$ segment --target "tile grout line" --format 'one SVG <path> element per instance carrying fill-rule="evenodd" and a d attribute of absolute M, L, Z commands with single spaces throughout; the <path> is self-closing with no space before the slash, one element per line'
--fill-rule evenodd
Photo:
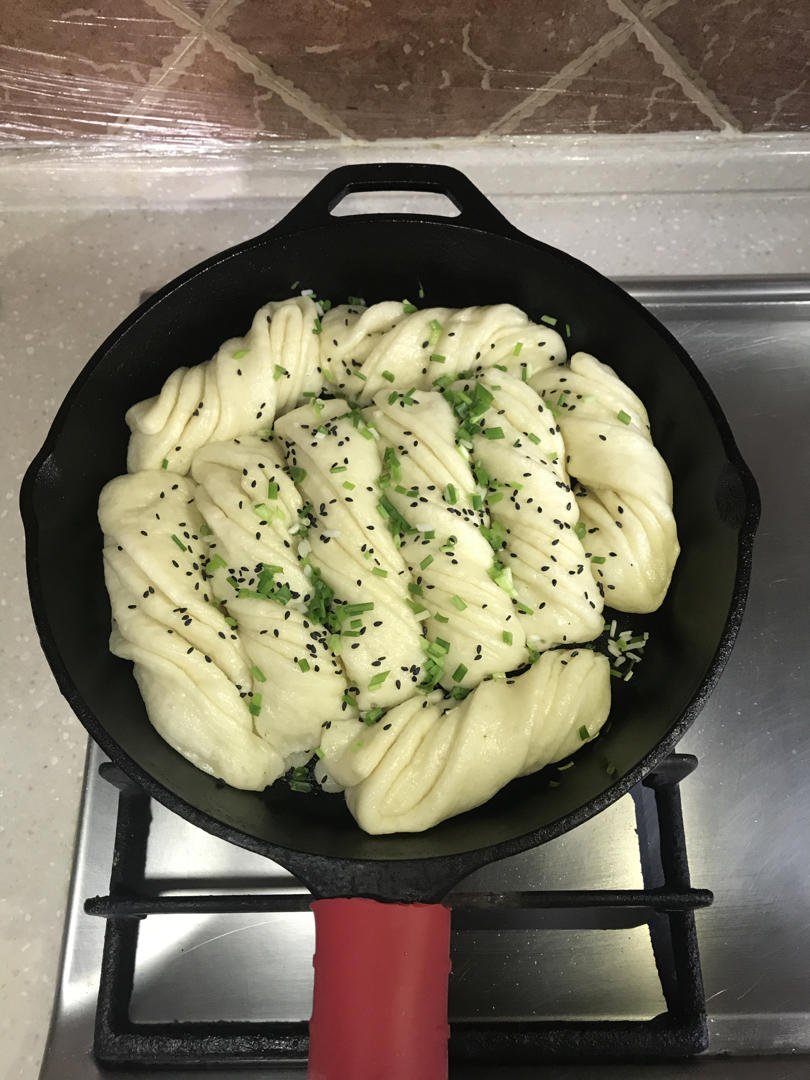
<path fill-rule="evenodd" d="M 521 102 L 508 111 L 500 118 L 481 131 L 480 137 L 484 138 L 493 135 L 512 134 L 517 123 L 530 117 L 571 85 L 576 79 L 585 74 L 599 61 L 606 58 L 631 35 L 633 28 L 629 22 L 623 21 L 620 25 L 606 32 L 592 45 L 587 48 L 576 58 L 563 67 L 542 86 L 533 91 Z"/>
<path fill-rule="evenodd" d="M 177 0 L 144 0 L 148 5 L 161 14 L 171 19 L 183 30 L 198 32 L 207 44 L 223 55 L 244 73 L 250 75 L 257 84 L 273 92 L 290 107 L 331 135 L 344 139 L 362 141 L 357 134 L 341 122 L 337 116 L 297 87 L 291 81 L 276 74 L 270 66 L 265 64 L 243 47 L 235 42 L 223 31 L 217 29 L 217 24 L 232 11 L 231 5 L 227 0 L 212 13 L 210 24 L 207 17 L 202 23 Z"/>
<path fill-rule="evenodd" d="M 612 53 L 633 31 L 632 24 L 634 20 L 632 16 L 628 19 L 623 18 L 620 26 L 609 31 L 592 46 L 558 72 L 541 87 L 531 93 L 525 99 L 480 133 L 478 138 L 484 138 L 489 136 L 510 134 L 518 120 L 527 119 L 565 90 L 579 77 L 587 73 L 594 64 L 609 57 Z M 644 15 L 654 17 L 676 4 L 679 0 L 648 0 L 643 10 Z M 617 29 L 622 31 L 620 37 L 615 37 Z M 626 21 L 632 25 L 625 26 Z"/>
<path fill-rule="evenodd" d="M 659 65 L 664 75 L 673 80 L 683 91 L 691 102 L 707 117 L 719 131 L 740 134 L 742 127 L 740 122 L 691 66 L 672 40 L 657 26 L 649 20 L 664 9 L 659 4 L 649 3 L 639 12 L 632 0 L 606 0 L 607 5 L 618 17 L 630 20 L 635 37 Z"/>
<path fill-rule="evenodd" d="M 210 0 L 198 28 L 190 30 L 163 59 L 160 64 L 152 68 L 147 78 L 147 84 L 132 97 L 125 110 L 121 111 L 109 128 L 111 134 L 120 133 L 139 119 L 138 111 L 160 104 L 165 96 L 165 91 L 173 86 L 201 51 L 205 43 L 201 33 L 202 25 L 211 22 L 216 24 L 240 4 L 243 0 L 218 0 L 218 5 L 213 9 L 214 0 Z"/>
<path fill-rule="evenodd" d="M 121 111 L 110 125 L 109 130 L 110 134 L 120 134 L 138 120 L 140 111 L 157 104 L 162 100 L 166 90 L 173 86 L 202 50 L 204 43 L 201 33 L 187 33 L 161 63 L 150 71 L 146 85 L 133 96 L 125 109 Z"/>

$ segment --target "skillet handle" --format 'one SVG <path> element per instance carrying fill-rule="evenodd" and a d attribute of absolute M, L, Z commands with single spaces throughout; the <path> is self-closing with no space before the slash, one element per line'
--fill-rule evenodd
<path fill-rule="evenodd" d="M 296 231 L 325 225 L 335 220 L 331 215 L 336 206 L 349 194 L 359 192 L 390 191 L 410 191 L 431 192 L 446 196 L 460 212 L 457 217 L 424 214 L 358 215 L 367 218 L 378 217 L 426 220 L 453 224 L 511 235 L 521 235 L 515 228 L 462 172 L 449 166 L 411 163 L 376 163 L 372 164 L 344 166 L 330 171 L 270 232 Z"/>
<path fill-rule="evenodd" d="M 447 1080 L 447 1003 L 449 960 L 450 909 L 440 904 L 385 903 L 359 898 L 316 900 L 311 906 L 315 916 L 316 938 L 313 1012 L 310 1027 L 309 1080 Z"/>

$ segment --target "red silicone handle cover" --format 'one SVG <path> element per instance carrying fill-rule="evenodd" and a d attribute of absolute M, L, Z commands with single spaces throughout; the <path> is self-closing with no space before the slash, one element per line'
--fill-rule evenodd
<path fill-rule="evenodd" d="M 311 905 L 315 915 L 316 934 L 314 998 L 310 1032 L 309 1080 L 447 1080 L 447 995 L 449 970 L 450 910 L 442 905 L 381 903 L 365 898 L 318 900 Z"/>

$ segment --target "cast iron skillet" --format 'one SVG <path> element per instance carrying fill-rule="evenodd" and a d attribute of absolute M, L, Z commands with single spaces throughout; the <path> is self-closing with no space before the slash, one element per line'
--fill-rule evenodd
<path fill-rule="evenodd" d="M 340 168 L 327 175 L 276 227 L 195 267 L 150 298 L 108 338 L 76 379 L 23 482 L 21 499 L 31 600 L 41 643 L 64 697 L 109 757 L 165 806 L 212 833 L 276 860 L 303 881 L 317 897 L 356 897 L 435 904 L 457 881 L 482 865 L 547 841 L 601 811 L 636 783 L 675 746 L 705 702 L 729 655 L 743 612 L 759 506 L 758 491 L 712 392 L 684 350 L 651 314 L 618 287 L 579 261 L 517 231 L 461 172 L 441 166 L 383 164 Z M 513 782 L 489 803 L 423 833 L 376 837 L 361 832 L 338 797 L 293 793 L 280 783 L 263 793 L 235 791 L 196 769 L 162 741 L 149 723 L 128 663 L 108 653 L 110 613 L 103 577 L 96 504 L 102 484 L 124 470 L 128 433 L 123 417 L 129 405 L 156 392 L 173 368 L 207 359 L 223 340 L 246 331 L 255 310 L 269 299 L 288 296 L 296 280 L 335 302 L 356 294 L 370 302 L 402 297 L 429 307 L 512 302 L 536 319 L 549 312 L 571 328 L 570 352 L 583 348 L 612 365 L 647 404 L 655 440 L 673 474 L 676 514 L 682 551 L 665 604 L 652 616 L 630 618 L 626 624 L 651 631 L 650 645 L 632 683 L 615 686 L 612 728 L 580 751 L 558 787 L 548 788 L 542 774 Z M 444 193 L 460 211 L 455 217 L 391 214 L 336 217 L 330 213 L 347 193 L 376 190 L 414 190 Z M 382 911 L 442 912 L 439 908 L 389 906 Z M 427 1065 L 408 1061 L 409 1076 L 428 1076 Z M 365 994 L 364 1032 L 371 1030 L 368 1002 L 385 994 Z M 319 924 L 318 957 L 328 951 Z M 313 1052 L 313 1075 L 324 1073 Z M 352 964 L 362 963 L 356 941 Z M 348 996 L 330 986 L 331 998 Z"/>

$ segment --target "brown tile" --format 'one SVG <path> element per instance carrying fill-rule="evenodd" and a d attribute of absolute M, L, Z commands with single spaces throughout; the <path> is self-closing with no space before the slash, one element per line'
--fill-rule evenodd
<path fill-rule="evenodd" d="M 135 134 L 153 140 L 167 139 L 195 144 L 209 140 L 236 142 L 278 137 L 287 139 L 328 137 L 323 129 L 286 104 L 275 94 L 257 85 L 251 76 L 243 72 L 230 60 L 206 44 L 180 76 L 170 76 L 171 85 L 157 95 L 150 95 L 127 124 L 124 133 Z"/>
<path fill-rule="evenodd" d="M 604 5 L 581 0 L 565 4 L 564 14 L 553 0 L 513 0 L 509 3 L 470 4 L 459 0 L 439 5 L 423 0 L 403 4 L 398 0 L 302 0 L 298 3 L 270 6 L 262 0 L 243 0 L 222 29 L 282 76 L 338 115 L 350 129 L 366 138 L 473 135 L 498 119 L 619 21 Z"/>
<path fill-rule="evenodd" d="M 101 134 L 146 81 L 152 68 L 158 65 L 184 35 L 172 21 L 160 15 L 142 0 L 128 0 L 82 5 L 72 0 L 34 0 L 24 4 L 11 0 L 0 0 L 0 25 L 3 29 L 0 56 L 3 84 L 0 90 L 0 139 L 43 138 Z"/>
<path fill-rule="evenodd" d="M 685 95 L 681 88 L 664 74 L 649 52 L 632 35 L 595 65 L 520 124 L 514 131 L 522 134 L 649 132 L 708 129 L 712 126 L 709 120 Z"/>
<path fill-rule="evenodd" d="M 759 0 L 755 5 L 742 0 L 681 0 L 655 19 L 655 23 L 674 43 L 693 68 L 740 122 L 743 130 L 810 130 L 810 5 L 807 1 L 787 3 L 776 0 Z"/>

